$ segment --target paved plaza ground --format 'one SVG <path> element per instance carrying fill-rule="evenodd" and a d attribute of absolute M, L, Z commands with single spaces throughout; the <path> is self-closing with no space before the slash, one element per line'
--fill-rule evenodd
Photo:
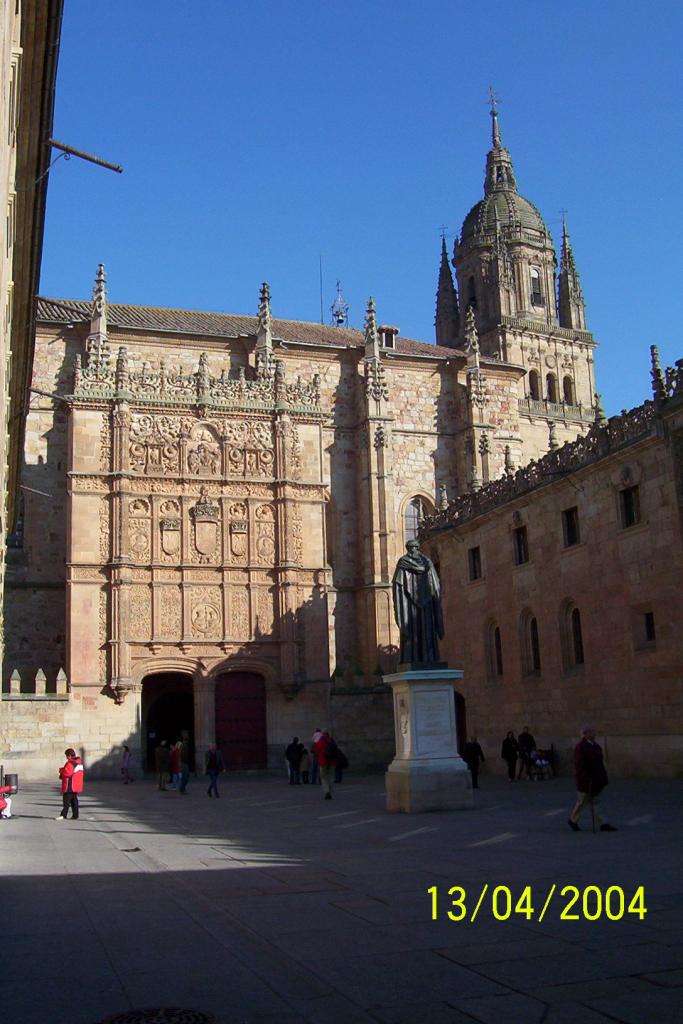
<path fill-rule="evenodd" d="M 1 822 L 3 1020 L 15 1024 L 93 1024 L 114 1013 L 151 1006 L 185 1007 L 212 1013 L 219 1024 L 337 1024 L 465 1024 L 533 1024 L 679 1022 L 683 1017 L 683 810 L 679 780 L 614 780 L 603 802 L 618 832 L 593 834 L 588 819 L 576 835 L 565 824 L 573 793 L 570 779 L 516 784 L 484 776 L 474 810 L 409 816 L 385 813 L 383 777 L 348 777 L 327 803 L 316 786 L 291 787 L 273 776 L 223 778 L 220 800 L 206 798 L 203 779 L 192 780 L 187 796 L 157 790 L 151 781 L 87 783 L 79 822 L 54 822 L 61 803 L 54 786 L 26 784 L 14 801 L 15 818 Z M 644 885 L 646 916 L 625 913 L 622 920 L 560 920 L 570 896 L 559 891 L 570 885 L 624 888 L 627 904 L 638 886 Z M 509 920 L 496 920 L 490 911 L 493 887 L 508 886 L 514 896 Z M 449 887 L 466 888 L 465 920 L 449 920 Z M 513 908 L 526 885 L 532 886 L 532 920 Z M 437 920 L 432 920 L 432 886 L 438 887 Z M 507 914 L 505 892 L 497 893 L 499 915 Z M 612 890 L 610 909 L 618 917 L 619 892 Z M 557 886 L 542 921 L 538 921 L 553 883 Z M 476 914 L 476 905 L 485 883 L 490 885 Z M 588 898 L 588 913 L 597 913 L 593 896 Z M 569 911 L 583 913 L 583 897 Z"/>

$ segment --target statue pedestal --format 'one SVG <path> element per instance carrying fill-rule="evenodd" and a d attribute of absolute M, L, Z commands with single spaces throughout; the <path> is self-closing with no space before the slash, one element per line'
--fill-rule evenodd
<path fill-rule="evenodd" d="M 466 765 L 457 752 L 457 742 L 454 688 L 463 671 L 443 668 L 416 667 L 383 677 L 393 690 L 396 755 L 385 774 L 387 810 L 393 812 L 414 813 L 457 809 L 473 805 L 471 779 Z"/>

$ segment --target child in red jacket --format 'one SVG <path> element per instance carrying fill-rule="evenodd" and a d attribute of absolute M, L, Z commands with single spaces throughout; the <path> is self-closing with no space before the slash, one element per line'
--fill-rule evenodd
<path fill-rule="evenodd" d="M 11 797 L 5 798 L 3 794 L 11 793 L 13 786 L 2 786 L 0 789 L 0 818 L 4 819 L 11 818 L 11 803 L 12 805 Z"/>
<path fill-rule="evenodd" d="M 61 781 L 61 789 L 63 805 L 62 811 L 55 820 L 66 820 L 70 806 L 72 812 L 72 819 L 76 820 L 79 816 L 79 809 L 78 794 L 83 791 L 84 771 L 82 762 L 73 749 L 69 748 L 65 751 L 66 763 L 59 770 L 59 777 Z"/>

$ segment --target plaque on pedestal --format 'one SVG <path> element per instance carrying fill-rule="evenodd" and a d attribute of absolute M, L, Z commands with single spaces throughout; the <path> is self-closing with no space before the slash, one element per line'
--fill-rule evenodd
<path fill-rule="evenodd" d="M 383 677 L 393 690 L 396 755 L 385 774 L 387 811 L 410 813 L 447 810 L 473 806 L 473 799 L 470 776 L 466 764 L 458 754 L 454 687 L 463 675 L 463 671 L 431 666 L 419 669 L 414 665 L 403 671 Z"/>

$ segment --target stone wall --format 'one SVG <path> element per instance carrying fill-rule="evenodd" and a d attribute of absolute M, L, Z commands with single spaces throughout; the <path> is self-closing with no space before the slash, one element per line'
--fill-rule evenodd
<path fill-rule="evenodd" d="M 451 665 L 465 670 L 461 688 L 466 700 L 468 729 L 480 737 L 494 771 L 506 768 L 499 756 L 501 740 L 510 728 L 517 734 L 528 723 L 540 746 L 555 745 L 562 768 L 571 772 L 571 751 L 583 724 L 590 723 L 606 738 L 610 768 L 617 774 L 683 774 L 683 614 L 678 596 L 683 560 L 681 529 L 681 494 L 677 494 L 676 445 L 681 414 L 677 406 L 619 416 L 585 441 L 546 458 L 514 480 L 493 485 L 490 500 L 486 488 L 436 517 L 427 543 L 441 567 L 447 633 L 442 650 Z M 570 508 L 578 511 L 579 540 L 568 545 L 562 517 Z M 514 554 L 515 531 L 526 528 L 529 560 L 516 566 Z M 622 495 L 636 487 L 637 521 L 625 526 Z M 479 548 L 482 577 L 471 580 L 469 551 Z M 530 627 L 533 618 L 537 627 L 540 666 L 534 665 Z M 577 657 L 572 615 L 576 609 L 580 618 L 581 655 Z M 496 659 L 494 630 L 500 630 L 502 673 Z"/>

